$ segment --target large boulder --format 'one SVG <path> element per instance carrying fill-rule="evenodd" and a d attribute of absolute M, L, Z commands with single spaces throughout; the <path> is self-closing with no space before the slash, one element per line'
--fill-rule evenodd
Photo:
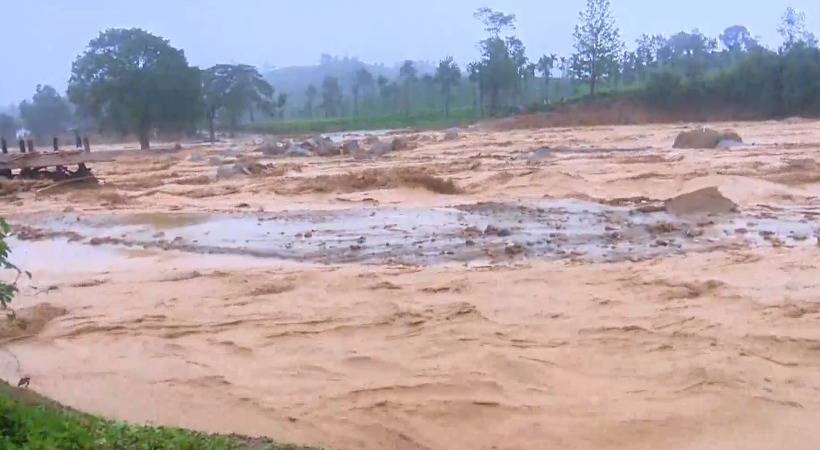
<path fill-rule="evenodd" d="M 367 155 L 371 158 L 378 158 L 396 149 L 393 143 L 379 142 L 379 143 L 372 145 Z"/>
<path fill-rule="evenodd" d="M 330 139 L 326 138 L 320 140 L 314 151 L 318 156 L 327 157 L 333 156 L 337 156 L 341 154 L 341 147 Z"/>
<path fill-rule="evenodd" d="M 342 154 L 349 155 L 353 155 L 360 151 L 361 148 L 358 141 L 354 140 L 348 140 L 343 143 L 341 148 Z"/>
<path fill-rule="evenodd" d="M 288 146 L 288 147 L 284 154 L 287 157 L 309 157 L 315 154 L 310 150 L 306 149 L 298 145 L 292 144 Z"/>
<path fill-rule="evenodd" d="M 673 147 L 681 149 L 714 149 L 719 147 L 724 148 L 731 148 L 732 144 L 738 145 L 743 143 L 742 139 L 734 130 L 726 130 L 722 132 L 708 128 L 699 129 L 681 132 L 676 139 Z"/>
<path fill-rule="evenodd" d="M 217 168 L 216 175 L 218 179 L 226 179 L 233 178 L 239 176 L 247 175 L 250 173 L 246 173 L 243 167 L 239 166 L 236 164 L 232 164 L 228 165 L 222 165 Z"/>
<path fill-rule="evenodd" d="M 727 214 L 737 211 L 738 205 L 726 197 L 715 187 L 708 187 L 699 190 L 683 194 L 666 201 L 665 206 L 666 211 L 677 216 L 691 216 L 714 215 Z"/>
<path fill-rule="evenodd" d="M 300 143 L 299 146 L 307 150 L 314 151 L 319 147 L 322 141 L 322 137 L 312 137 L 305 140 Z"/>
<path fill-rule="evenodd" d="M 255 151 L 267 156 L 281 156 L 287 149 L 287 145 L 283 143 L 275 142 L 267 142 L 256 148 Z"/>
<path fill-rule="evenodd" d="M 406 150 L 412 147 L 408 139 L 400 137 L 395 137 L 391 143 L 392 151 L 396 151 Z"/>

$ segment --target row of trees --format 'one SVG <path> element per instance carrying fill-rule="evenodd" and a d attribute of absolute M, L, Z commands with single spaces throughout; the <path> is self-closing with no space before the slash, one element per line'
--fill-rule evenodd
<path fill-rule="evenodd" d="M 778 50 L 767 50 L 743 25 L 730 26 L 717 38 L 709 38 L 696 30 L 668 36 L 641 36 L 630 51 L 622 40 L 608 0 L 587 0 L 574 32 L 574 53 L 566 57 L 550 54 L 530 60 L 523 42 L 516 35 L 516 16 L 481 7 L 475 14 L 488 36 L 479 42 L 480 58 L 461 69 L 451 56 L 443 59 L 435 68 L 422 74 L 412 61 L 405 61 L 394 76 L 377 75 L 361 66 L 345 80 L 329 75 L 318 85 L 312 84 L 296 95 L 304 99 L 304 106 L 289 107 L 306 117 L 397 113 L 407 115 L 418 109 L 441 109 L 446 117 L 454 104 L 494 116 L 549 103 L 552 97 L 572 97 L 582 91 L 594 96 L 601 90 L 617 90 L 638 85 L 650 96 L 670 98 L 670 92 L 709 93 L 710 98 L 744 100 L 766 96 L 770 113 L 787 113 L 798 103 L 802 110 L 810 110 L 817 85 L 812 69 L 820 64 L 815 36 L 806 28 L 804 14 L 788 7 L 778 29 L 784 41 Z M 205 120 L 213 140 L 217 122 L 233 129 L 262 115 L 265 119 L 282 118 L 292 92 L 278 93 L 253 66 L 222 64 L 203 70 L 190 66 L 183 51 L 172 47 L 167 40 L 138 29 L 114 29 L 102 32 L 74 62 L 66 99 L 49 86 L 40 86 L 31 100 L 19 105 L 23 124 L 36 135 L 45 136 L 72 123 L 92 123 L 100 129 L 136 134 L 143 148 L 149 148 L 151 136 L 158 131 L 192 129 Z M 0 115 L 0 133 L 5 134 L 19 125 L 11 117 Z M 763 83 L 778 92 L 760 92 Z M 738 92 L 740 85 L 750 92 Z"/>
<path fill-rule="evenodd" d="M 51 86 L 42 86 L 38 85 L 31 101 L 27 100 L 19 104 L 20 120 L 9 114 L 0 114 L 0 136 L 8 138 L 14 137 L 18 129 L 24 126 L 36 136 L 48 136 L 62 132 L 70 122 L 72 115 L 71 105 Z"/>
<path fill-rule="evenodd" d="M 448 116 L 453 101 L 463 107 L 472 105 L 483 113 L 495 116 L 550 103 L 554 97 L 574 97 L 583 93 L 593 96 L 602 90 L 610 91 L 645 86 L 651 80 L 672 74 L 684 81 L 699 82 L 731 69 L 751 55 L 763 52 L 783 55 L 798 47 L 816 48 L 817 39 L 806 27 L 804 14 L 790 7 L 784 13 L 778 30 L 784 39 L 781 47 L 774 51 L 766 49 L 743 25 L 729 26 L 719 37 L 711 38 L 695 30 L 668 35 L 641 35 L 630 50 L 622 40 L 609 0 L 587 0 L 574 31 L 574 52 L 565 58 L 551 53 L 530 60 L 523 42 L 516 36 L 516 16 L 482 7 L 475 14 L 488 36 L 479 43 L 480 59 L 467 65 L 464 75 L 452 58 L 444 58 L 435 73 L 419 75 L 410 61 L 404 63 L 396 80 L 390 81 L 382 75 L 376 79 L 364 68 L 357 71 L 349 88 L 353 115 L 359 115 L 363 109 L 380 113 L 400 111 L 406 114 L 414 104 L 418 108 L 441 107 Z M 345 91 L 337 77 L 327 77 L 319 88 L 311 84 L 305 94 L 308 99 L 302 113 L 313 118 L 317 109 L 330 117 L 344 114 Z M 425 101 L 433 96 L 434 102 Z"/>
<path fill-rule="evenodd" d="M 413 61 L 405 61 L 400 68 L 398 79 L 392 81 L 382 74 L 376 77 L 364 67 L 356 70 L 349 88 L 352 101 L 352 114 L 357 117 L 365 111 L 387 113 L 399 111 L 407 116 L 413 106 L 420 103 L 427 107 L 440 101 L 445 115 L 449 117 L 454 91 L 460 84 L 462 77 L 461 70 L 452 57 L 447 57 L 439 63 L 434 74 L 425 74 L 420 76 Z M 309 85 L 305 93 L 306 102 L 303 111 L 305 115 L 312 118 L 316 116 L 317 111 L 321 111 L 325 117 L 336 117 L 344 114 L 345 106 L 345 92 L 338 77 L 327 76 L 323 81 L 320 90 L 313 84 Z M 435 97 L 429 102 L 427 97 Z"/>
<path fill-rule="evenodd" d="M 143 149 L 149 148 L 151 136 L 158 131 L 174 131 L 192 129 L 204 117 L 209 125 L 210 137 L 214 139 L 215 121 L 221 117 L 227 125 L 236 128 L 243 114 L 259 111 L 271 116 L 282 110 L 287 100 L 285 93 L 275 97 L 273 88 L 254 67 L 246 65 L 219 65 L 203 70 L 190 66 L 182 50 L 173 48 L 167 40 L 138 29 L 110 29 L 90 42 L 88 49 L 74 61 L 66 99 L 50 86 L 38 86 L 32 99 L 19 105 L 21 124 L 9 114 L 0 114 L 0 135 L 10 137 L 22 125 L 36 137 L 44 138 L 61 133 L 71 124 L 76 127 L 92 124 L 99 129 L 122 133 L 135 133 Z"/>

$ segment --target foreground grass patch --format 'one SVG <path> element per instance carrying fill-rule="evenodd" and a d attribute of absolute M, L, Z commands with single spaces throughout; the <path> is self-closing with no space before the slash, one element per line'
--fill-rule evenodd
<path fill-rule="evenodd" d="M 213 436 L 175 428 L 139 426 L 106 420 L 70 410 L 29 392 L 14 389 L 4 384 L 0 384 L 0 450 L 49 450 L 53 449 L 92 450 L 237 450 L 310 450 L 304 447 L 277 444 L 267 440 L 256 440 L 234 437 Z"/>

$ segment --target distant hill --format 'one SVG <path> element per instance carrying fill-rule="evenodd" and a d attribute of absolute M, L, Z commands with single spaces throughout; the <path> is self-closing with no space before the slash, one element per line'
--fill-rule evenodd
<path fill-rule="evenodd" d="M 312 83 L 321 93 L 321 87 L 324 79 L 329 76 L 338 78 L 342 87 L 344 96 L 347 100 L 351 95 L 351 88 L 355 74 L 360 68 L 365 68 L 376 78 L 383 76 L 393 81 L 398 77 L 401 62 L 388 66 L 381 64 L 369 64 L 354 58 L 341 58 L 328 55 L 323 55 L 319 64 L 312 66 L 300 66 L 277 68 L 263 72 L 263 76 L 267 79 L 276 90 L 277 94 L 282 93 L 288 94 L 288 111 L 296 111 L 302 109 L 306 101 L 305 92 Z M 435 68 L 432 64 L 425 62 L 414 62 L 420 76 L 434 72 Z"/>

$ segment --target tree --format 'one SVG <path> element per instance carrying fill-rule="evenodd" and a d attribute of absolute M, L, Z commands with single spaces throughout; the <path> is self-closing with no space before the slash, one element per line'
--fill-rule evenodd
<path fill-rule="evenodd" d="M 409 114 L 411 95 L 417 81 L 417 70 L 412 60 L 406 60 L 399 69 L 399 77 L 402 83 L 404 94 L 404 108 L 405 116 Z"/>
<path fill-rule="evenodd" d="M 307 89 L 305 93 L 307 99 L 305 108 L 307 113 L 310 118 L 314 118 L 314 107 L 316 96 L 318 95 L 318 91 L 314 85 L 310 84 Z"/>
<path fill-rule="evenodd" d="M 689 33 L 685 32 L 680 32 L 673 35 L 667 40 L 665 46 L 661 49 L 661 53 L 665 59 L 669 62 L 687 57 L 699 57 L 711 52 L 717 48 L 717 41 L 704 35 L 699 30 L 695 29 Z"/>
<path fill-rule="evenodd" d="M 324 80 L 322 86 L 322 107 L 325 112 L 325 117 L 335 117 L 341 115 L 342 99 L 342 92 L 338 78 L 327 76 Z"/>
<path fill-rule="evenodd" d="M 802 45 L 798 44 L 792 47 L 783 57 L 783 61 L 781 77 L 782 95 L 783 106 L 788 113 L 815 116 L 820 113 L 820 50 L 812 46 L 806 45 L 804 41 Z"/>
<path fill-rule="evenodd" d="M 725 31 L 719 36 L 720 41 L 729 52 L 734 53 L 747 52 L 759 46 L 758 41 L 754 38 L 746 27 L 741 25 L 736 25 L 726 28 Z"/>
<path fill-rule="evenodd" d="M 624 51 L 620 58 L 620 73 L 618 76 L 620 81 L 626 86 L 633 84 L 638 80 L 639 74 L 639 66 L 636 52 L 630 51 Z"/>
<path fill-rule="evenodd" d="M 193 125 L 202 114 L 202 89 L 199 69 L 189 66 L 183 51 L 173 48 L 167 40 L 139 29 L 109 29 L 90 42 L 87 50 L 74 62 L 68 92 L 70 100 L 79 107 L 82 112 L 96 118 L 103 125 L 107 125 L 119 131 L 136 133 L 142 149 L 149 149 L 151 132 L 158 129 L 182 129 Z"/>
<path fill-rule="evenodd" d="M 480 111 L 481 115 L 483 115 L 483 106 L 484 102 L 483 97 L 483 88 L 481 74 L 482 65 L 478 62 L 474 62 L 467 65 L 468 78 L 473 87 L 473 96 L 476 102 L 476 106 L 475 109 Z"/>
<path fill-rule="evenodd" d="M 587 6 L 579 15 L 579 23 L 575 28 L 574 36 L 576 53 L 572 57 L 572 69 L 578 78 L 588 82 L 590 87 L 590 95 L 594 96 L 599 81 L 611 72 L 612 68 L 617 62 L 623 46 L 620 38 L 620 34 L 612 14 L 609 0 L 587 0 Z"/>
<path fill-rule="evenodd" d="M 435 74 L 428 73 L 421 76 L 419 86 L 420 84 L 420 97 L 423 101 L 422 102 L 423 106 L 429 109 L 435 108 L 436 102 L 438 96 L 436 92 L 436 84 Z"/>
<path fill-rule="evenodd" d="M 552 54 L 548 56 L 544 54 L 539 60 L 536 65 L 537 69 L 542 75 L 544 79 L 544 85 L 545 90 L 544 93 L 544 98 L 545 102 L 549 102 L 549 87 L 552 71 L 555 67 L 555 63 L 557 60 L 557 55 Z"/>
<path fill-rule="evenodd" d="M 447 57 L 440 62 L 435 75 L 435 81 L 440 87 L 444 102 L 445 117 L 449 118 L 451 100 L 452 98 L 452 88 L 459 84 L 462 75 L 459 67 L 454 61 L 453 57 Z"/>
<path fill-rule="evenodd" d="M 646 75 L 649 69 L 657 66 L 661 57 L 662 49 L 666 47 L 668 41 L 661 35 L 652 35 L 642 34 L 636 41 L 637 46 L 635 52 L 635 68 L 641 81 L 646 80 Z"/>
<path fill-rule="evenodd" d="M 490 115 L 497 115 L 500 105 L 501 97 L 504 92 L 517 90 L 522 73 L 522 69 L 527 64 L 523 46 L 513 34 L 502 39 L 501 34 L 506 31 L 511 32 L 515 30 L 515 16 L 494 11 L 488 8 L 481 8 L 475 13 L 475 17 L 482 22 L 490 36 L 479 43 L 482 59 L 470 66 L 479 86 L 481 99 L 488 99 Z"/>
<path fill-rule="evenodd" d="M 689 32 L 680 32 L 672 35 L 661 49 L 659 58 L 663 63 L 672 67 L 682 73 L 691 80 L 700 80 L 712 62 L 710 56 L 717 48 L 717 40 L 707 37 L 696 29 Z"/>
<path fill-rule="evenodd" d="M 37 85 L 36 92 L 32 98 L 31 102 L 25 101 L 20 104 L 20 114 L 25 127 L 36 137 L 41 139 L 51 137 L 64 131 L 71 115 L 70 109 L 64 98 L 61 97 L 53 87 L 47 85 L 45 86 Z"/>
<path fill-rule="evenodd" d="M 288 99 L 288 95 L 285 93 L 280 93 L 277 97 L 275 107 L 278 112 L 280 120 L 284 119 L 284 115 L 285 107 L 287 103 Z"/>
<path fill-rule="evenodd" d="M 810 47 L 816 47 L 818 42 L 814 34 L 809 31 L 806 27 L 805 20 L 805 13 L 797 10 L 789 6 L 781 18 L 781 24 L 778 28 L 778 32 L 783 37 L 784 42 L 781 48 L 781 52 L 785 52 L 790 50 L 800 44 Z"/>
<path fill-rule="evenodd" d="M 474 17 L 482 22 L 485 26 L 484 30 L 489 34 L 495 36 L 500 36 L 502 32 L 506 30 L 513 31 L 516 29 L 516 16 L 504 14 L 503 12 L 493 10 L 486 7 L 482 7 L 475 12 Z"/>
<path fill-rule="evenodd" d="M 215 128 L 214 124 L 218 114 L 222 113 L 226 115 L 232 131 L 237 130 L 239 119 L 243 111 L 257 109 L 268 112 L 273 110 L 274 103 L 273 99 L 274 89 L 261 75 L 256 68 L 248 65 L 238 65 L 218 64 L 202 72 L 202 88 L 205 107 L 205 114 L 208 121 L 211 143 L 215 142 Z"/>
<path fill-rule="evenodd" d="M 0 114 L 0 137 L 10 140 L 14 137 L 19 127 L 18 121 L 12 116 L 8 114 Z"/>
<path fill-rule="evenodd" d="M 377 83 L 379 91 L 379 94 L 382 99 L 382 106 L 386 111 L 389 106 L 389 100 L 392 94 L 392 92 L 389 79 L 382 75 L 377 78 Z"/>
<path fill-rule="evenodd" d="M 514 84 L 515 96 L 516 101 L 521 102 L 522 82 L 526 88 L 527 81 L 535 77 L 535 66 L 530 64 L 527 56 L 525 47 L 520 39 L 514 36 L 509 36 L 505 41 L 509 51 L 512 62 L 515 68 L 516 75 Z"/>
<path fill-rule="evenodd" d="M 360 68 L 355 74 L 352 89 L 354 104 L 354 114 L 359 115 L 359 103 L 361 92 L 371 92 L 375 84 L 375 81 L 372 74 L 365 68 Z"/>

